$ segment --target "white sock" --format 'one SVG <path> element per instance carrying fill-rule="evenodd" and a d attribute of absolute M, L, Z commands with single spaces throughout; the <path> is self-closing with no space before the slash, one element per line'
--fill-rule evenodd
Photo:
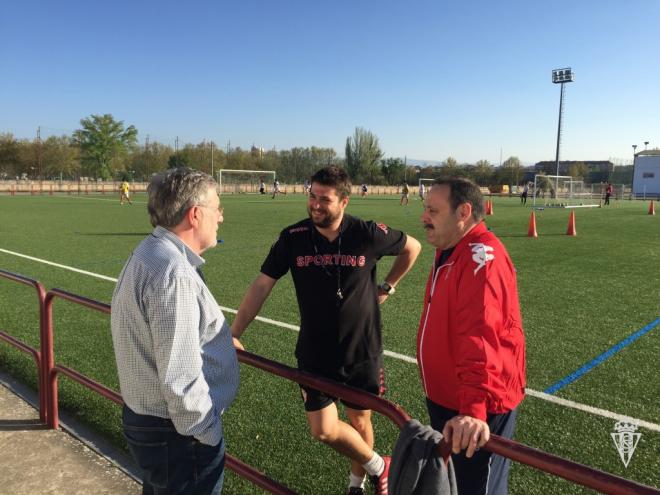
<path fill-rule="evenodd" d="M 365 475 L 361 476 L 356 475 L 351 472 L 350 471 L 349 478 L 349 488 L 353 487 L 357 487 L 364 488 L 365 479 Z"/>
<path fill-rule="evenodd" d="M 380 455 L 375 452 L 374 453 L 373 457 L 366 463 L 361 466 L 367 471 L 370 476 L 380 476 L 384 470 L 385 466 L 384 461 Z"/>

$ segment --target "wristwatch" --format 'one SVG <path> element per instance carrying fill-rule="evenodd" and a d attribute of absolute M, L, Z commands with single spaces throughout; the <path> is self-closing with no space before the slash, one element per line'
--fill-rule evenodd
<path fill-rule="evenodd" d="M 387 282 L 383 281 L 379 286 L 380 289 L 384 291 L 387 295 L 391 295 L 395 293 L 395 288 Z"/>

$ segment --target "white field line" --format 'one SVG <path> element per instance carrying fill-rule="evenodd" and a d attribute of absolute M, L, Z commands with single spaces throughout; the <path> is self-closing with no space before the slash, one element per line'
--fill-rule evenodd
<path fill-rule="evenodd" d="M 639 426 L 656 432 L 660 432 L 660 425 L 613 412 L 603 409 L 590 406 L 552 395 L 547 394 L 543 392 L 527 388 L 526 393 L 530 396 L 551 402 L 555 404 L 589 413 L 606 418 L 618 421 L 623 421 L 629 423 L 634 423 Z"/>
<path fill-rule="evenodd" d="M 527 387 L 526 392 L 529 396 L 550 402 L 557 405 L 589 413 L 598 416 L 618 421 L 631 422 L 652 431 L 660 432 L 660 425 L 628 416 L 565 399 L 539 391 Z M 37 258 L 18 253 L 0 248 L 0 252 L 42 263 L 89 276 L 116 283 L 117 279 L 112 277 L 106 276 Z M 263 317 L 257 316 L 255 319 L 262 322 L 283 328 L 299 331 L 299 326 L 294 325 Z M 395 359 L 414 364 L 418 363 L 416 358 L 386 350 L 384 350 L 384 355 Z M 231 308 L 220 306 L 221 310 L 234 314 L 238 311 Z"/>
<path fill-rule="evenodd" d="M 0 248 L 0 252 L 37 262 L 60 268 L 82 274 L 90 276 L 104 280 L 117 283 L 117 279 L 87 271 L 49 261 L 15 252 L 3 249 Z"/>

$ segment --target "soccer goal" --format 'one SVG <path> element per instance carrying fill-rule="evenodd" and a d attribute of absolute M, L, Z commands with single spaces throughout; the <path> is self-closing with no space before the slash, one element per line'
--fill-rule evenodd
<path fill-rule="evenodd" d="M 534 185 L 531 192 L 533 196 L 533 207 L 541 206 L 548 207 L 573 208 L 588 207 L 599 207 L 598 202 L 593 201 L 591 191 L 586 189 L 582 180 L 576 180 L 570 176 L 563 176 L 536 174 L 534 178 Z"/>
<path fill-rule="evenodd" d="M 266 192 L 270 191 L 276 178 L 276 172 L 271 170 L 246 170 L 220 169 L 217 173 L 219 188 L 221 193 L 237 194 L 248 193 L 258 193 L 263 180 Z"/>

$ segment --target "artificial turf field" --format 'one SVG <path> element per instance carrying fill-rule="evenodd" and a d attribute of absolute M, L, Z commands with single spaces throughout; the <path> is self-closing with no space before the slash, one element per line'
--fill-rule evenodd
<path fill-rule="evenodd" d="M 488 226 L 503 240 L 516 266 L 527 346 L 527 388 L 540 393 L 660 317 L 660 217 L 647 215 L 648 201 L 614 201 L 610 207 L 576 209 L 577 238 L 565 236 L 569 212 L 566 208 L 537 211 L 538 240 L 526 237 L 530 209 L 514 198 L 494 198 L 494 215 L 486 218 Z M 660 378 L 657 365 L 660 349 L 660 323 L 585 374 L 552 395 L 650 423 L 638 430 L 642 435 L 628 467 L 624 468 L 610 436 L 617 420 L 529 395 L 522 404 L 515 439 L 528 445 L 653 486 L 660 486 Z M 0 268 L 39 280 L 49 289 L 56 287 L 109 304 L 114 286 L 112 282 L 5 253 L 11 251 L 109 277 L 116 278 L 132 249 L 151 231 L 143 195 L 134 197 L 134 206 L 120 205 L 114 196 L 0 196 Z M 294 384 L 242 365 L 239 396 L 224 418 L 228 451 L 302 494 L 340 494 L 346 489 L 348 468 L 347 461 L 309 437 L 298 389 Z M 222 307 L 236 308 L 281 229 L 305 216 L 305 196 L 288 195 L 272 200 L 267 195 L 222 196 L 226 219 L 217 236 L 224 241 L 204 255 L 207 284 Z M 415 339 L 424 289 L 433 254 L 418 220 L 423 206 L 414 198 L 407 207 L 399 206 L 398 196 L 353 197 L 346 212 L 367 219 L 374 219 L 418 237 L 424 248 L 414 268 L 399 285 L 396 292 L 382 307 L 384 349 L 408 356 L 415 356 Z M 108 316 L 59 300 L 54 307 L 56 360 L 118 390 Z M 65 378 L 59 378 L 60 407 L 96 428 L 122 446 L 119 408 Z M 38 343 L 38 314 L 34 290 L 0 278 L 0 328 L 34 346 Z M 384 357 L 389 399 L 401 405 L 414 417 L 428 423 L 416 364 L 392 357 Z M 296 331 L 255 321 L 242 338 L 247 350 L 293 366 Z M 510 489 L 514 494 L 585 493 L 581 487 L 514 463 Z M 297 326 L 298 310 L 289 274 L 278 283 L 260 315 Z M 5 345 L 0 345 L 0 367 L 31 386 L 37 384 L 32 359 Z M 376 450 L 390 454 L 398 431 L 386 418 L 375 417 Z M 262 493 L 229 472 L 224 494 Z M 387 273 L 392 258 L 384 258 L 379 265 L 380 279 Z"/>

